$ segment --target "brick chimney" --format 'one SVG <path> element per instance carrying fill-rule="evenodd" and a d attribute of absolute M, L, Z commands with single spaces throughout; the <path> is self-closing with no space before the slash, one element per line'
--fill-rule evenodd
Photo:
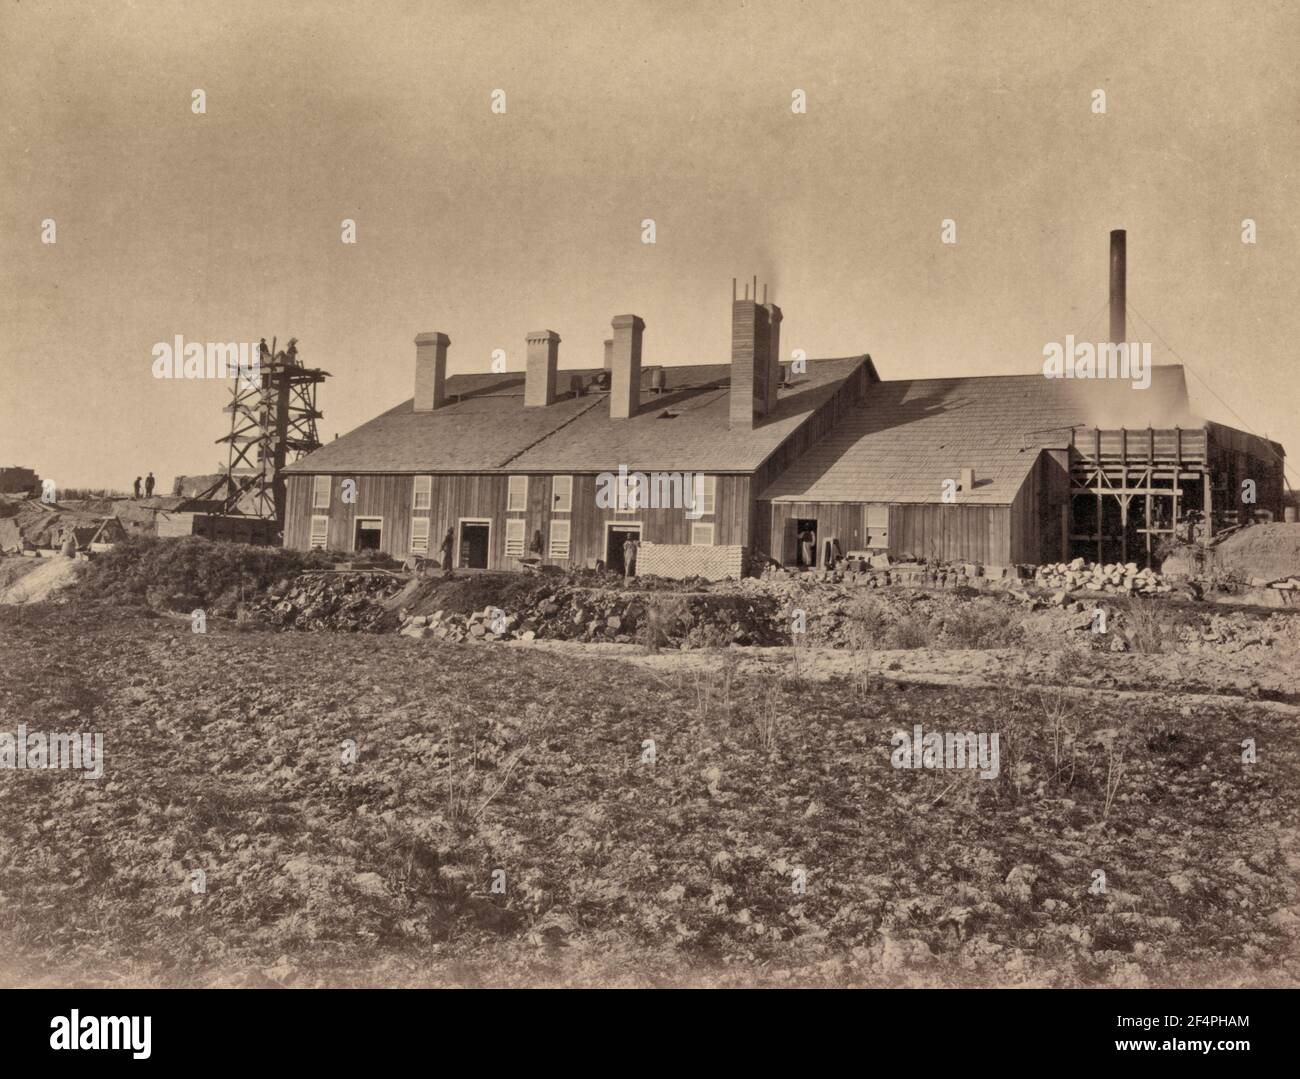
<path fill-rule="evenodd" d="M 614 317 L 611 324 L 614 331 L 611 360 L 611 378 L 610 417 L 616 419 L 625 419 L 636 415 L 639 405 L 641 374 L 642 338 L 645 326 L 644 321 L 636 315 L 626 314 Z"/>
<path fill-rule="evenodd" d="M 414 387 L 414 411 L 430 411 L 441 407 L 445 404 L 446 358 L 450 340 L 446 334 L 439 332 L 422 332 L 415 338 L 416 356 Z"/>
<path fill-rule="evenodd" d="M 777 392 L 781 379 L 780 327 L 783 320 L 783 315 L 780 308 L 774 304 L 765 304 L 769 330 L 768 349 L 768 370 L 765 414 L 772 414 L 777 404 Z"/>
<path fill-rule="evenodd" d="M 774 404 L 776 391 L 770 345 L 769 309 L 748 296 L 736 300 L 733 281 L 731 383 L 730 388 L 729 423 L 732 428 L 753 428 L 757 420 L 769 412 L 769 393 Z"/>
<path fill-rule="evenodd" d="M 558 334 L 550 330 L 530 331 L 526 336 L 527 353 L 524 403 L 526 407 L 542 407 L 552 404 L 556 399 L 556 376 L 559 344 L 561 340 Z"/>

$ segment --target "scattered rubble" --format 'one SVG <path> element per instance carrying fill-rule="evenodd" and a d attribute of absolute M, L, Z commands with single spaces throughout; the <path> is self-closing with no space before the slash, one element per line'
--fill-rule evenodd
<path fill-rule="evenodd" d="M 384 601 L 401 591 L 407 582 L 403 577 L 383 571 L 313 571 L 274 587 L 249 609 L 253 619 L 278 627 L 312 631 L 337 630 L 352 632 L 381 632 L 387 612 Z"/>

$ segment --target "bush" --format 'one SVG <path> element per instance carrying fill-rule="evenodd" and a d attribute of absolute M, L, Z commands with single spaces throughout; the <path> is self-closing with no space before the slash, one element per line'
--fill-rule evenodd
<path fill-rule="evenodd" d="M 77 586 L 85 598 L 116 604 L 141 604 L 180 612 L 199 608 L 218 614 L 232 614 L 240 602 L 267 590 L 272 584 L 310 569 L 329 568 L 331 558 L 318 552 L 307 553 L 275 547 L 216 543 L 197 537 L 165 538 L 141 536 L 127 538 L 93 560 Z"/>
<path fill-rule="evenodd" d="M 976 601 L 971 601 L 957 606 L 945 619 L 942 634 L 945 644 L 956 648 L 986 649 L 1017 646 L 1022 643 L 1023 634 L 1020 625 L 1011 619 L 1002 604 Z"/>

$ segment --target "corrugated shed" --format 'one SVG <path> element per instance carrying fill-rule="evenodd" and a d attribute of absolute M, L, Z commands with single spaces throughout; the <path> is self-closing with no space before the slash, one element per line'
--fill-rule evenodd
<path fill-rule="evenodd" d="M 1042 448 L 1068 444 L 1070 426 L 1190 423 L 1182 366 L 1153 367 L 1152 385 L 1143 391 L 1109 380 L 1051 380 L 1040 375 L 886 381 L 870 387 L 864 406 L 850 410 L 835 429 L 757 496 L 763 500 L 809 502 L 941 503 L 944 479 L 957 480 L 963 466 L 975 470 L 975 489 L 957 495 L 961 504 L 1011 504 Z"/>

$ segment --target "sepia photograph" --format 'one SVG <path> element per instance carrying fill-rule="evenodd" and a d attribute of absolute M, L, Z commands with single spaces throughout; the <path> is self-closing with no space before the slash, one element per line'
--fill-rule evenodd
<path fill-rule="evenodd" d="M 918 989 L 946 1025 L 972 1008 L 1027 1009 L 1097 1062 L 1132 1054 L 1241 1055 L 1263 1047 L 1277 991 L 1300 987 L 1300 550 L 1298 359 L 1300 8 L 1276 1 L 732 0 L 702 2 L 2 0 L 0 56 L 0 986 L 37 1003 L 21 1037 L 47 1058 L 178 1060 L 226 1013 L 269 1024 L 262 989 L 335 1009 L 336 989 Z M 353 1016 L 429 1007 L 425 995 L 359 993 Z M 888 992 L 880 1015 L 908 1014 L 913 996 Z"/>

